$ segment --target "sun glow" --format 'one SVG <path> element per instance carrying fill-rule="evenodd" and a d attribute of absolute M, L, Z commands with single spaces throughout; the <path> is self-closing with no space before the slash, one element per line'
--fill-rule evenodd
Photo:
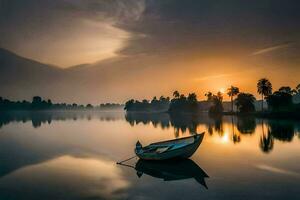
<path fill-rule="evenodd" d="M 221 143 L 228 143 L 229 141 L 229 135 L 226 131 L 223 136 L 221 138 Z"/>
<path fill-rule="evenodd" d="M 225 88 L 220 88 L 219 90 L 223 95 L 225 92 Z"/>

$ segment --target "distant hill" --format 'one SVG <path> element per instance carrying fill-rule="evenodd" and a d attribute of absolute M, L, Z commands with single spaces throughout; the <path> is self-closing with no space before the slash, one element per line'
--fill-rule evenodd
<path fill-rule="evenodd" d="M 0 48 L 0 94 L 6 97 L 11 97 L 23 99 L 29 95 L 32 96 L 35 94 L 43 94 L 47 95 L 46 91 L 49 92 L 52 90 L 51 86 L 55 79 L 57 83 L 58 81 L 63 78 L 63 70 L 54 66 L 45 64 L 32 60 L 19 56 L 15 54 L 4 49 Z"/>
<path fill-rule="evenodd" d="M 162 85 L 168 85 L 170 79 L 166 79 L 166 73 L 158 72 L 155 67 L 160 66 L 150 59 L 143 56 L 129 57 L 117 59 L 110 59 L 92 64 L 84 64 L 71 67 L 64 69 L 50 65 L 41 63 L 27 58 L 22 57 L 4 49 L 0 49 L 0 95 L 13 100 L 24 99 L 28 100 L 37 95 L 51 99 L 55 102 L 65 102 L 70 103 L 74 102 L 87 104 L 88 103 L 94 104 L 104 102 L 119 102 L 121 98 L 124 100 L 129 99 L 142 92 L 147 88 L 149 94 L 156 92 L 156 88 Z M 149 78 L 145 79 L 143 75 L 149 73 Z M 141 87 L 141 81 L 144 87 Z"/>
<path fill-rule="evenodd" d="M 60 68 L 50 65 L 45 64 L 32 60 L 19 56 L 7 50 L 0 48 L 0 60 L 1 80 L 4 84 L 4 81 L 10 81 L 22 79 L 23 80 L 27 79 L 32 81 L 40 79 L 41 74 L 42 75 L 56 75 L 63 70 L 60 69 Z"/>

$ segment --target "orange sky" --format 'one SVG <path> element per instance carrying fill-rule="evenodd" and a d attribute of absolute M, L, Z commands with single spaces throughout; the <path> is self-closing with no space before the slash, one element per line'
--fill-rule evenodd
<path fill-rule="evenodd" d="M 206 91 L 216 92 L 232 85 L 239 87 L 241 91 L 250 92 L 256 95 L 256 83 L 259 78 L 266 77 L 272 82 L 275 90 L 282 86 L 288 86 L 295 87 L 300 81 L 299 37 L 300 33 L 299 22 L 300 16 L 299 12 L 300 6 L 297 1 L 276 2 L 268 3 L 264 1 L 256 0 L 249 2 L 225 2 L 203 0 L 199 1 L 175 1 L 169 0 L 163 1 L 127 0 L 106 1 L 96 0 L 92 2 L 80 0 L 72 1 L 44 1 L 30 0 L 23 2 L 13 0 L 3 2 L 0 6 L 0 46 L 24 57 L 33 59 L 43 63 L 55 65 L 69 72 L 59 80 L 55 76 L 47 81 L 56 85 L 56 90 L 48 91 L 40 87 L 23 88 L 19 86 L 15 86 L 18 90 L 12 90 L 7 84 L 2 91 L 5 96 L 29 98 L 33 95 L 40 94 L 58 101 L 97 102 L 113 101 L 122 102 L 130 98 L 140 99 L 163 95 L 171 95 L 174 89 L 184 93 L 195 92 L 202 100 Z M 85 67 L 73 71 L 72 66 L 78 65 L 88 63 Z M 72 92 L 75 87 L 77 92 Z"/>

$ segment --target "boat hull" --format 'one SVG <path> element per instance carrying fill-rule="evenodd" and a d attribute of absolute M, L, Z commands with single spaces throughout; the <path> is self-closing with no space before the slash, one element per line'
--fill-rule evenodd
<path fill-rule="evenodd" d="M 141 159 L 146 160 L 160 160 L 179 159 L 183 159 L 188 158 L 193 155 L 196 150 L 197 150 L 203 139 L 204 133 L 200 134 L 198 134 L 191 137 L 194 137 L 194 142 L 191 144 L 189 144 L 181 148 L 176 149 L 159 153 L 152 152 L 148 153 L 141 153 L 141 154 L 136 151 L 136 155 Z"/>

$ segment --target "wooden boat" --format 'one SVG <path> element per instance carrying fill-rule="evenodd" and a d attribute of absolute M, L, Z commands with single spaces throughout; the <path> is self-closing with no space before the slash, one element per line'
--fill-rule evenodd
<path fill-rule="evenodd" d="M 206 172 L 202 169 L 193 161 L 189 159 L 173 160 L 167 160 L 158 162 L 156 161 L 151 161 L 139 159 L 134 168 L 137 172 L 137 176 L 140 178 L 143 174 L 147 174 L 148 175 L 159 179 L 163 179 L 165 181 L 175 181 L 189 179 L 194 178 L 199 184 L 203 185 L 206 189 L 208 188 L 204 179 L 209 177 Z"/>
<path fill-rule="evenodd" d="M 201 143 L 203 139 L 204 135 L 204 132 L 200 134 L 196 134 L 192 136 L 182 138 L 154 143 L 151 144 L 143 148 L 139 140 L 136 144 L 135 153 L 140 159 L 147 160 L 166 160 L 170 159 L 187 158 L 193 155 L 193 154 L 197 149 Z"/>

